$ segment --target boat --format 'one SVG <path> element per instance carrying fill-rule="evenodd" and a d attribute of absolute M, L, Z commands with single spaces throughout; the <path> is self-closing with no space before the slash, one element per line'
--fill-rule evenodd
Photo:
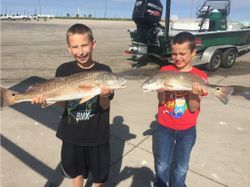
<path fill-rule="evenodd" d="M 230 11 L 231 4 L 230 0 L 205 0 L 202 5 L 197 11 L 197 15 L 196 20 L 180 20 L 174 21 L 170 20 L 170 8 L 171 0 L 167 0 L 166 5 L 165 27 L 160 23 L 163 7 L 160 0 L 143 0 L 145 1 L 138 0 L 135 4 L 133 15 L 133 19 L 136 23 L 137 29 L 129 29 L 132 44 L 127 53 L 131 54 L 134 59 L 138 61 L 137 66 L 140 67 L 142 63 L 141 63 L 140 59 L 145 56 L 155 57 L 162 60 L 162 61 L 171 62 L 171 52 L 170 41 L 177 33 L 185 31 L 192 33 L 195 37 L 196 47 L 197 54 L 193 61 L 193 65 L 199 65 L 204 64 L 207 69 L 211 71 L 216 71 L 219 67 L 228 68 L 232 67 L 238 55 L 243 51 L 250 51 L 250 30 L 249 26 L 246 26 L 240 22 L 230 22 L 228 18 Z"/>

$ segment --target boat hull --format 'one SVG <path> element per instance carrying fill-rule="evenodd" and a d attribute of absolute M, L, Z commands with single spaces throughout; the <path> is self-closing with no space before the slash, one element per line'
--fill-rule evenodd
<path fill-rule="evenodd" d="M 250 29 L 241 29 L 243 30 L 227 31 L 218 31 L 212 32 L 214 31 L 204 32 L 190 32 L 195 36 L 196 44 L 196 49 L 199 53 L 199 51 L 203 51 L 210 47 L 226 45 L 231 45 L 239 47 L 241 46 L 250 45 Z M 151 45 L 150 43 L 144 44 L 141 45 L 147 46 L 147 54 L 153 55 L 161 57 L 162 56 L 169 56 L 171 53 L 171 46 L 165 47 L 165 43 L 164 34 L 165 33 L 161 32 L 157 35 L 157 44 L 155 44 Z M 130 36 L 132 40 L 132 45 L 138 45 L 138 43 L 134 42 L 136 38 L 137 34 L 136 30 L 132 30 L 134 31 L 130 31 Z M 186 30 L 171 30 L 169 34 L 169 42 L 176 34 Z M 145 51 L 144 49 L 144 54 L 141 55 L 145 55 Z"/>
<path fill-rule="evenodd" d="M 242 46 L 246 45 L 250 45 L 250 29 L 241 29 L 243 30 L 227 31 L 205 32 L 190 32 L 195 36 L 196 44 L 196 50 L 198 51 L 202 51 L 210 47 L 216 46 L 229 45 Z M 182 31 L 172 31 L 174 32 L 170 32 L 170 40 L 178 33 Z M 162 35 L 163 36 L 159 36 L 160 45 L 164 47 L 164 36 Z"/>

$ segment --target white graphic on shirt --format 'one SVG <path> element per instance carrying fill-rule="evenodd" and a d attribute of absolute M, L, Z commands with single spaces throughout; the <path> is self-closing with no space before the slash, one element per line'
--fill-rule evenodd
<path fill-rule="evenodd" d="M 95 97 L 82 104 L 79 104 L 79 100 L 71 101 L 68 102 L 68 108 L 67 106 L 68 116 L 75 119 L 77 123 L 80 121 L 84 121 L 89 120 L 93 117 L 95 116 L 94 105 L 95 105 L 97 101 L 97 97 Z"/>
<path fill-rule="evenodd" d="M 75 118 L 77 122 L 80 120 L 88 120 L 93 116 L 95 115 L 93 114 L 91 114 L 91 110 L 86 110 L 83 112 L 77 112 L 76 114 L 76 118 Z"/>

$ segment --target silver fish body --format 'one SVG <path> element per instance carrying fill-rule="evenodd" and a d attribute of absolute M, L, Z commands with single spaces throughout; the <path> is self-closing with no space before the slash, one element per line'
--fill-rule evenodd
<path fill-rule="evenodd" d="M 146 79 L 142 85 L 144 92 L 153 91 L 157 90 L 160 88 L 164 87 L 171 91 L 184 91 L 184 90 L 188 91 L 192 90 L 192 84 L 195 82 L 205 86 L 207 85 L 207 81 L 203 79 L 199 76 L 198 75 L 184 72 L 164 71 L 162 72 L 160 72 Z"/>
<path fill-rule="evenodd" d="M 165 88 L 170 91 L 191 91 L 193 83 L 198 83 L 202 86 L 207 89 L 208 92 L 212 92 L 221 101 L 225 104 L 227 104 L 229 100 L 229 96 L 233 93 L 233 87 L 229 86 L 222 86 L 209 84 L 206 80 L 195 74 L 186 72 L 185 72 L 164 71 L 156 74 L 146 79 L 142 85 L 144 92 L 153 91 L 155 91 L 161 88 Z"/>
<path fill-rule="evenodd" d="M 48 104 L 52 104 L 59 101 L 73 100 L 78 99 L 83 99 L 84 102 L 99 94 L 102 86 L 110 88 L 113 90 L 125 87 L 124 85 L 126 82 L 126 78 L 111 72 L 103 71 L 90 71 L 88 72 L 78 73 L 70 76 L 64 77 L 54 78 L 49 80 L 42 83 L 32 85 L 23 93 L 19 93 L 8 90 L 1 88 L 1 101 L 6 103 L 7 105 L 11 105 L 17 103 L 28 101 L 31 101 L 35 96 L 40 95 L 44 95 Z"/>

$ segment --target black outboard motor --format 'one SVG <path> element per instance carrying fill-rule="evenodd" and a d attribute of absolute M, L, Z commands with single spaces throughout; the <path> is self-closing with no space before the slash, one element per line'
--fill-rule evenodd
<path fill-rule="evenodd" d="M 156 40 L 156 28 L 160 26 L 159 22 L 160 22 L 162 14 L 163 8 L 163 7 L 160 0 L 136 0 L 134 8 L 132 20 L 136 23 L 137 27 L 137 33 L 136 42 L 143 43 L 147 43 L 149 42 L 154 43 L 154 40 Z"/>

